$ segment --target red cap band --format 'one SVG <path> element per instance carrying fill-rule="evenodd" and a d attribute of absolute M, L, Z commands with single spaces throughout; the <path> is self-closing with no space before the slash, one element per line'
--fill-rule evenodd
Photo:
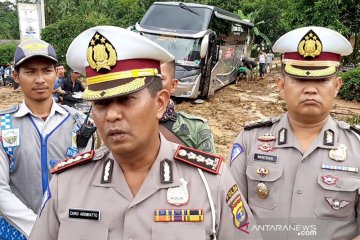
<path fill-rule="evenodd" d="M 331 53 L 327 52 L 323 52 L 318 56 L 314 58 L 305 58 L 302 56 L 297 52 L 291 52 L 289 53 L 285 53 L 284 55 L 284 59 L 290 59 L 302 61 L 335 61 L 339 62 L 340 60 L 341 55 L 339 54 Z"/>
<path fill-rule="evenodd" d="M 131 70 L 137 69 L 154 68 L 160 70 L 160 62 L 156 60 L 148 59 L 130 59 L 128 60 L 118 60 L 114 68 L 113 68 L 108 72 L 106 74 Z M 85 68 L 86 76 L 89 77 L 93 77 L 99 75 L 104 75 L 104 73 L 99 73 L 89 66 Z"/>

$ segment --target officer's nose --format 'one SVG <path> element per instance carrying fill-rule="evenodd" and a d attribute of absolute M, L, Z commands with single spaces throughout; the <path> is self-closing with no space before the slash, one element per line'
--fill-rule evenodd
<path fill-rule="evenodd" d="M 44 83 L 46 78 L 44 73 L 38 72 L 40 73 L 37 73 L 35 77 L 36 77 L 35 82 L 38 83 Z"/>
<path fill-rule="evenodd" d="M 122 106 L 121 106 L 114 101 L 115 102 L 113 102 L 107 106 L 106 113 L 105 117 L 106 121 L 110 122 L 114 122 L 122 119 L 123 117 L 123 111 Z"/>
<path fill-rule="evenodd" d="M 318 91 L 318 86 L 317 86 L 318 84 L 314 81 L 306 81 L 304 89 L 304 93 L 307 94 L 316 94 Z"/>

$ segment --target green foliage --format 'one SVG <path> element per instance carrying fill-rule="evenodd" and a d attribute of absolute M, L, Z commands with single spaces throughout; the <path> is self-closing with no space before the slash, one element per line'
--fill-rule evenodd
<path fill-rule="evenodd" d="M 3 44 L 5 45 L 0 45 L 0 65 L 5 65 L 13 60 L 14 53 L 17 45 L 15 44 Z"/>
<path fill-rule="evenodd" d="M 358 67 L 353 70 L 343 73 L 341 75 L 343 81 L 343 85 L 340 90 L 339 93 L 340 98 L 347 100 L 354 100 L 360 102 L 360 67 Z"/>
<path fill-rule="evenodd" d="M 18 18 L 17 14 L 16 7 L 13 3 L 7 1 L 3 2 L 0 1 L 0 39 L 19 39 L 19 29 Z"/>
<path fill-rule="evenodd" d="M 50 25 L 43 29 L 41 35 L 43 40 L 48 42 L 52 44 L 56 50 L 58 59 L 62 63 L 66 63 L 65 57 L 68 48 L 73 39 L 82 32 L 87 29 L 99 25 L 109 25 L 111 22 L 111 20 L 100 14 L 93 13 L 92 15 L 84 16 L 77 16 L 75 15 L 62 20 Z"/>

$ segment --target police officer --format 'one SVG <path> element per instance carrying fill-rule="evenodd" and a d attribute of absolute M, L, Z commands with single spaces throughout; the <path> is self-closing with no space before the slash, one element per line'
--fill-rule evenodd
<path fill-rule="evenodd" d="M 51 176 L 49 171 L 57 162 L 68 156 L 75 156 L 79 151 L 90 150 L 92 141 L 88 141 L 88 146 L 77 146 L 76 133 L 85 117 L 83 114 L 73 109 L 57 105 L 52 98 L 53 85 L 56 78 L 55 67 L 57 60 L 54 48 L 46 42 L 39 40 L 29 40 L 21 43 L 16 49 L 14 57 L 14 80 L 19 83 L 24 94 L 24 99 L 22 103 L 0 112 L 1 124 L 0 139 L 0 211 L 3 216 L 0 220 L 0 239 L 22 239 L 29 235 L 36 218 L 37 213 L 40 207 L 43 194 L 46 190 Z M 18 233 L 12 226 L 21 231 Z"/>
<path fill-rule="evenodd" d="M 214 140 L 210 129 L 206 119 L 185 113 L 176 111 L 174 102 L 171 98 L 160 121 L 160 125 L 159 127 L 161 132 L 168 140 L 210 153 L 216 153 L 215 149 Z M 178 81 L 175 77 L 175 60 L 161 64 L 161 74 L 163 81 L 163 87 L 172 94 L 176 89 Z"/>
<path fill-rule="evenodd" d="M 250 228 L 254 223 L 246 203 L 242 199 L 239 189 L 226 166 L 222 164 L 220 157 L 169 142 L 158 132 L 158 123 L 166 108 L 169 98 L 169 92 L 163 89 L 159 73 L 160 63 L 173 60 L 173 56 L 156 44 L 140 35 L 121 28 L 110 26 L 99 26 L 83 31 L 71 44 L 66 54 L 69 66 L 87 74 L 87 84 L 83 97 L 92 102 L 93 118 L 98 127 L 105 146 L 99 150 L 84 153 L 74 158 L 67 159 L 57 165 L 54 171 L 55 175 L 50 184 L 50 188 L 30 238 L 38 240 L 67 239 L 139 239 L 143 240 L 152 239 L 257 239 L 258 232 L 251 232 Z"/>
<path fill-rule="evenodd" d="M 296 29 L 285 34 L 274 44 L 272 51 L 282 53 L 282 77 L 277 80 L 277 85 L 281 95 L 285 100 L 288 112 L 282 116 L 270 120 L 247 125 L 235 141 L 229 161 L 230 169 L 243 192 L 255 217 L 262 228 L 264 239 L 352 239 L 358 235 L 360 209 L 359 196 L 360 185 L 359 132 L 347 123 L 333 119 L 330 115 L 332 103 L 343 82 L 337 75 L 341 56 L 348 55 L 353 51 L 349 42 L 337 32 L 327 28 L 310 26 Z"/>

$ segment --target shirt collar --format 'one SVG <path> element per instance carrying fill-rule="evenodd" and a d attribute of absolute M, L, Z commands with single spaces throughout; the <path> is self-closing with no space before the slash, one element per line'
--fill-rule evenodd
<path fill-rule="evenodd" d="M 316 140 L 317 142 L 317 146 L 321 147 L 322 148 L 327 148 L 331 149 L 338 145 L 338 138 L 339 134 L 337 126 L 337 123 L 329 116 L 325 124 L 321 130 Z M 294 135 L 291 128 L 288 117 L 288 114 L 285 114 L 281 119 L 278 125 L 278 126 L 282 126 L 276 130 L 277 138 L 278 138 L 275 147 L 278 148 L 293 146 L 294 146 L 296 141 L 295 140 Z M 282 129 L 286 129 L 285 136 L 282 137 L 286 139 L 284 144 L 279 144 L 280 138 L 280 133 Z"/>
<path fill-rule="evenodd" d="M 26 101 L 23 101 L 19 108 L 19 109 L 14 115 L 14 117 L 22 117 L 28 114 L 35 116 L 27 106 L 25 102 Z M 49 117 L 53 116 L 56 112 L 62 115 L 66 115 L 67 113 L 67 111 L 56 103 L 54 102 L 56 101 L 52 100 L 52 104 L 50 112 Z"/>

